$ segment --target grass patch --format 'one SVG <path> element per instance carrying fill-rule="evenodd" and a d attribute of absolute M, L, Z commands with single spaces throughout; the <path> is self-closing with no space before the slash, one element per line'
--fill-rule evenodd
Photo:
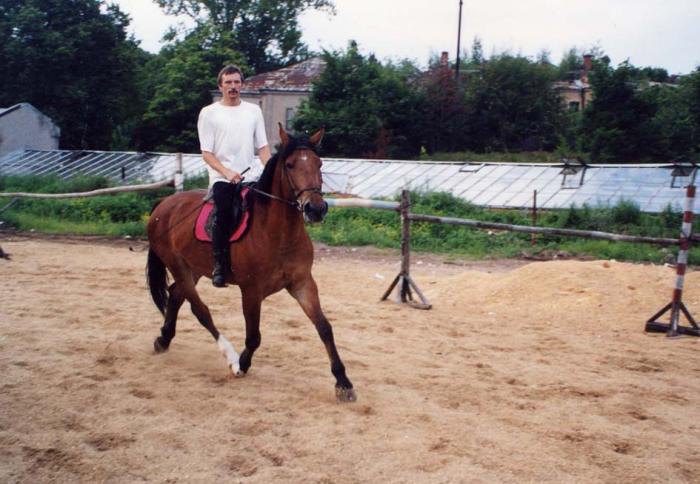
<path fill-rule="evenodd" d="M 35 231 L 44 233 L 55 234 L 89 235 L 120 236 L 131 236 L 136 237 L 145 236 L 145 223 L 141 221 L 131 222 L 78 221 L 80 222 L 58 219 L 53 219 L 35 215 L 30 213 L 13 213 L 4 218 L 7 223 L 20 230 Z"/>

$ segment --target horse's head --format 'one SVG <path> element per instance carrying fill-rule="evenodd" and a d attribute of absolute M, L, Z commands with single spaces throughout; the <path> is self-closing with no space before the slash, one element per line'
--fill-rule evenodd
<path fill-rule="evenodd" d="M 322 178 L 321 171 L 322 161 L 316 152 L 324 133 L 324 128 L 320 129 L 307 139 L 294 139 L 289 136 L 280 123 L 279 130 L 282 146 L 280 151 L 288 154 L 281 160 L 284 164 L 283 169 L 294 197 L 303 214 L 305 221 L 314 223 L 322 221 L 328 210 L 328 205 L 324 200 L 322 194 Z"/>

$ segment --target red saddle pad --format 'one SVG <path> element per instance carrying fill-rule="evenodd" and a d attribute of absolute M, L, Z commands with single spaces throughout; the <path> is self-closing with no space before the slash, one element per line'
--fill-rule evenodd
<path fill-rule="evenodd" d="M 207 230 L 209 224 L 208 221 L 211 215 L 214 205 L 211 200 L 203 205 L 198 215 L 195 225 L 195 236 L 198 241 L 211 242 L 211 237 Z M 231 242 L 237 241 L 243 236 L 246 231 L 250 217 L 250 211 L 247 209 L 242 215 L 240 224 L 234 231 L 229 240 Z M 248 192 L 248 188 L 241 189 L 241 198 L 245 199 Z"/>

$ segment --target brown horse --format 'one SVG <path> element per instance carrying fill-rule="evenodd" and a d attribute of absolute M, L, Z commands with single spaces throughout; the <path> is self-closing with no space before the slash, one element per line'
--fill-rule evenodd
<path fill-rule="evenodd" d="M 209 310 L 197 293 L 196 285 L 201 276 L 210 277 L 213 261 L 211 244 L 195 240 L 194 224 L 204 193 L 200 190 L 180 193 L 167 197 L 153 210 L 147 228 L 150 245 L 147 267 L 148 283 L 153 300 L 165 317 L 160 336 L 153 342 L 156 352 L 166 351 L 175 335 L 178 311 L 185 300 L 189 301 L 193 313 L 204 327 L 212 334 L 235 376 L 244 376 L 250 367 L 252 358 L 261 341 L 259 326 L 262 300 L 284 288 L 294 297 L 315 326 L 329 356 L 332 374 L 336 377 L 336 395 L 339 401 L 355 401 L 356 395 L 337 351 L 331 326 L 321 310 L 317 286 L 311 274 L 313 259 L 313 247 L 303 222 L 321 222 L 327 211 L 327 204 L 322 197 L 321 161 L 315 151 L 324 133 L 320 130 L 307 139 L 288 136 L 280 124 L 281 149 L 268 162 L 257 184 L 253 204 L 252 224 L 243 240 L 232 245 L 230 253 L 232 272 L 226 282 L 240 286 L 246 329 L 245 348 L 239 357 L 233 346 L 215 327 Z M 168 288 L 166 267 L 175 281 Z"/>

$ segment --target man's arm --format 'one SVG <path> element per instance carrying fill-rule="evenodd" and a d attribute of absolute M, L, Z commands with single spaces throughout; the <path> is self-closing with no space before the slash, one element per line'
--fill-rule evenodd
<path fill-rule="evenodd" d="M 258 155 L 261 162 L 264 165 L 268 162 L 271 157 L 271 151 L 269 147 L 269 145 L 265 145 L 258 150 Z"/>
<path fill-rule="evenodd" d="M 202 151 L 202 155 L 205 162 L 211 167 L 218 172 L 225 178 L 231 182 L 236 183 L 240 182 L 242 178 L 240 174 L 237 172 L 229 169 L 224 166 L 213 153 L 206 151 Z"/>

